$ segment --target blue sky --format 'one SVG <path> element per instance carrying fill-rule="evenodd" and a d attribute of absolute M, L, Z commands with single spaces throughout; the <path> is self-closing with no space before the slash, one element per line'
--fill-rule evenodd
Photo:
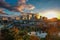
<path fill-rule="evenodd" d="M 27 4 L 31 4 L 35 6 L 35 9 L 31 11 L 36 12 L 42 12 L 46 10 L 52 10 L 50 9 L 55 10 L 60 10 L 60 0 L 29 0 L 25 3 Z M 6 0 L 6 2 L 13 6 L 16 6 L 17 4 L 17 0 Z M 6 11 L 9 12 L 11 11 Z M 27 11 L 26 10 L 26 12 L 27 12 Z"/>
<path fill-rule="evenodd" d="M 58 9 L 59 11 L 60 7 L 60 0 L 36 0 L 32 1 L 34 0 L 29 0 L 29 4 L 30 2 L 32 4 L 36 7 L 34 11 L 38 10 L 39 11 L 37 12 L 42 11 L 49 9 Z"/>

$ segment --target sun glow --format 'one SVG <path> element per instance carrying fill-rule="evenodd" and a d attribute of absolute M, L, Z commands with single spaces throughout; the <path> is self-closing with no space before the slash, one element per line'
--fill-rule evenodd
<path fill-rule="evenodd" d="M 53 18 L 57 18 L 57 12 L 53 11 L 47 11 L 49 12 L 44 12 L 46 13 L 42 15 L 46 17 L 49 19 Z"/>

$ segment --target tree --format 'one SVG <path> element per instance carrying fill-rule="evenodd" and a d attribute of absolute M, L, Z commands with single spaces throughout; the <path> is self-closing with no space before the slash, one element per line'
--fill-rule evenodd
<path fill-rule="evenodd" d="M 35 36 L 30 36 L 30 40 L 40 40 L 39 37 Z"/>
<path fill-rule="evenodd" d="M 47 34 L 46 40 L 57 40 L 57 38 L 59 30 L 57 27 L 52 27 L 54 26 L 50 27 L 47 31 L 48 35 Z"/>
<path fill-rule="evenodd" d="M 10 33 L 9 29 L 2 29 L 1 32 L 1 37 L 3 37 L 3 39 L 1 40 L 14 40 L 14 38 L 12 34 L 13 33 Z"/>

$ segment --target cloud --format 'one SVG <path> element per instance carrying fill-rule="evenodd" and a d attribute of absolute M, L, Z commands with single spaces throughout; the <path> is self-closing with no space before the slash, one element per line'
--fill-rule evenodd
<path fill-rule="evenodd" d="M 17 7 L 17 11 L 18 9 L 20 12 L 24 12 L 23 11 L 25 7 L 25 5 L 21 5 Z"/>
<path fill-rule="evenodd" d="M 2 7 L 10 10 L 11 9 L 11 5 L 10 5 L 4 1 L 2 1 L 0 0 L 0 7 Z"/>
<path fill-rule="evenodd" d="M 16 8 L 21 12 L 22 10 L 22 13 L 24 9 L 31 10 L 32 10 L 36 7 L 30 4 L 26 4 L 26 2 L 29 0 L 19 0 L 18 2 L 18 6 L 20 6 Z"/>
<path fill-rule="evenodd" d="M 11 11 L 13 11 L 24 12 L 23 10 L 25 9 L 29 10 L 33 10 L 35 7 L 33 5 L 29 4 L 28 5 L 26 4 L 27 0 L 18 0 L 17 5 L 13 7 L 9 4 L 4 1 L 5 0 L 0 0 L 0 7 L 2 7 Z"/>
<path fill-rule="evenodd" d="M 26 2 L 26 0 L 18 0 L 18 2 L 19 6 L 21 4 L 25 4 Z"/>
<path fill-rule="evenodd" d="M 34 6 L 30 4 L 31 5 L 27 5 L 27 10 L 32 10 L 36 7 Z"/>
<path fill-rule="evenodd" d="M 6 9 L 0 8 L 0 14 L 6 14 L 4 13 L 6 12 L 2 11 Z"/>

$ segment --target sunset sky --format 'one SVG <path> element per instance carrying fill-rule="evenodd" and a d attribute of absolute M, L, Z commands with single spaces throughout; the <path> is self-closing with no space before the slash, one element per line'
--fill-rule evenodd
<path fill-rule="evenodd" d="M 35 10 L 34 8 L 33 12 L 38 12 L 47 10 L 51 9 L 56 10 L 60 10 L 60 0 L 26 0 L 26 4 L 31 4 L 35 6 Z M 7 0 L 5 1 L 13 6 L 17 5 L 17 0 Z"/>
<path fill-rule="evenodd" d="M 59 14 L 60 16 L 60 0 L 26 0 L 26 5 L 30 5 L 30 4 L 34 6 L 34 9 L 33 10 L 29 10 L 25 9 L 22 11 L 27 12 L 31 12 L 32 11 L 34 13 L 40 13 L 44 14 L 44 12 L 48 12 L 48 10 L 51 11 L 52 10 L 59 13 L 57 13 L 58 18 L 60 18 Z M 6 2 L 12 6 L 16 6 L 18 1 L 19 0 L 5 0 L 5 2 Z M 5 9 L 4 12 L 6 12 L 8 14 L 15 14 L 13 13 L 17 14 L 18 13 L 19 15 L 19 12 L 12 12 L 7 9 Z M 23 0 L 23 1 L 24 1 L 25 0 Z"/>

